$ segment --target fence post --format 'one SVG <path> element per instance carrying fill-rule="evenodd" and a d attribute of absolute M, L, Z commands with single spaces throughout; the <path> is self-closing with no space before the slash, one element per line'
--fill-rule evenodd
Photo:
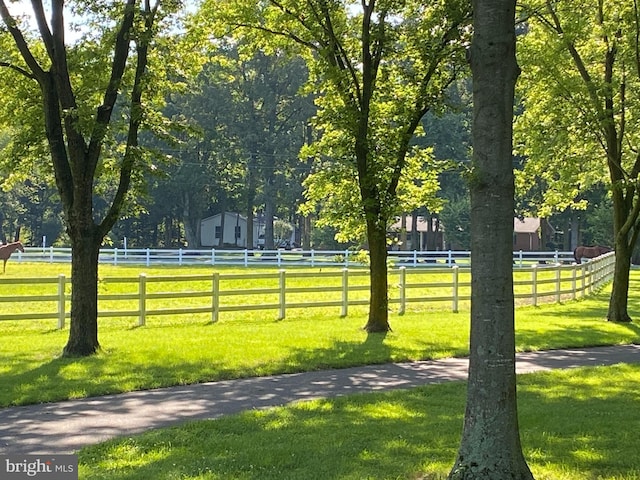
<path fill-rule="evenodd" d="M 148 247 L 146 250 L 146 266 L 149 267 L 150 265 L 150 250 Z"/>
<path fill-rule="evenodd" d="M 406 267 L 402 266 L 399 270 L 399 287 L 400 291 L 399 293 L 400 299 L 400 303 L 399 314 L 402 315 L 405 313 L 406 305 Z"/>
<path fill-rule="evenodd" d="M 63 329 L 65 325 L 66 307 L 65 287 L 66 279 L 64 274 L 59 274 L 58 279 L 58 329 Z"/>
<path fill-rule="evenodd" d="M 417 250 L 414 249 L 413 252 L 413 267 L 417 267 L 418 261 L 417 254 Z"/>
<path fill-rule="evenodd" d="M 343 268 L 342 273 L 342 300 L 341 313 L 341 317 L 346 317 L 348 313 L 348 268 Z"/>
<path fill-rule="evenodd" d="M 52 245 L 49 249 L 49 253 L 50 263 L 53 263 L 54 257 L 54 250 Z"/>
<path fill-rule="evenodd" d="M 459 268 L 456 264 L 452 267 L 453 275 L 453 303 L 452 308 L 454 313 L 458 313 L 459 309 Z"/>
<path fill-rule="evenodd" d="M 452 251 L 450 250 L 448 250 L 448 253 L 447 262 L 450 267 L 453 265 Z"/>
<path fill-rule="evenodd" d="M 244 266 L 247 267 L 248 267 L 249 260 L 248 249 L 245 249 L 244 252 Z"/>
<path fill-rule="evenodd" d="M 576 300 L 576 294 L 577 284 L 576 279 L 577 269 L 577 265 L 575 264 L 573 265 L 572 266 L 572 300 Z"/>
<path fill-rule="evenodd" d="M 211 253 L 211 265 L 215 265 L 215 250 L 216 249 L 212 248 Z"/>
<path fill-rule="evenodd" d="M 144 326 L 146 322 L 146 274 L 142 272 L 139 276 L 139 315 L 138 326 Z"/>
<path fill-rule="evenodd" d="M 278 320 L 282 320 L 285 318 L 286 310 L 286 290 L 285 269 L 280 269 L 279 272 L 279 305 L 280 303 Z"/>
<path fill-rule="evenodd" d="M 537 306 L 537 266 L 535 263 L 532 267 L 532 300 L 533 306 Z"/>
<path fill-rule="evenodd" d="M 182 266 L 183 260 L 183 251 L 181 247 L 178 252 L 179 261 L 178 259 L 179 266 Z"/>
<path fill-rule="evenodd" d="M 349 251 L 347 248 L 345 251 L 344 262 L 344 266 L 347 267 L 349 266 Z"/>
<path fill-rule="evenodd" d="M 118 265 L 118 248 L 114 248 L 113 253 L 113 265 L 116 266 Z"/>
<path fill-rule="evenodd" d="M 313 249 L 312 249 L 310 253 L 311 257 L 311 267 L 314 267 L 315 265 L 315 253 Z"/>
<path fill-rule="evenodd" d="M 556 265 L 556 303 L 560 303 L 561 299 L 561 270 L 560 265 Z"/>
<path fill-rule="evenodd" d="M 219 285 L 219 281 L 220 273 L 213 273 L 212 284 L 212 323 L 216 323 L 218 321 L 219 309 L 219 291 L 220 293 Z"/>
<path fill-rule="evenodd" d="M 519 266 L 522 267 L 523 265 L 523 252 L 521 249 L 519 252 Z"/>
<path fill-rule="evenodd" d="M 581 264 L 581 288 L 582 296 L 583 298 L 586 294 L 586 267 L 585 263 Z"/>

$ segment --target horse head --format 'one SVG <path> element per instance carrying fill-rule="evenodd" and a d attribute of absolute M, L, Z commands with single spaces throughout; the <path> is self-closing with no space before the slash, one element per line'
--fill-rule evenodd
<path fill-rule="evenodd" d="M 16 241 L 18 242 L 15 242 L 17 246 L 17 249 L 22 252 L 24 252 L 24 248 L 21 242 L 20 241 Z"/>

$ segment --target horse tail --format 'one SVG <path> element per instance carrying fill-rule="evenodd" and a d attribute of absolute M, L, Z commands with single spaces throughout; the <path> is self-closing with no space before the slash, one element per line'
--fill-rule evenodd
<path fill-rule="evenodd" d="M 577 252 L 579 247 L 576 247 L 573 252 L 573 256 L 576 262 L 576 263 L 580 264 L 581 263 L 581 259 L 578 255 Z"/>

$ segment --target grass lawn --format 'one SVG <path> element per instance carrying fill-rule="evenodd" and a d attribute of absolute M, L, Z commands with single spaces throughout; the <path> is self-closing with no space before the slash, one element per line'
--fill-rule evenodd
<path fill-rule="evenodd" d="M 200 480 L 281 480 L 444 479 L 454 461 L 462 427 L 466 389 L 463 381 L 381 394 L 355 395 L 328 400 L 302 402 L 286 407 L 245 413 L 210 421 L 188 423 L 183 426 L 156 430 L 135 437 L 120 439 L 83 449 L 80 453 L 80 479 L 135 480 L 195 479 Z M 640 480 L 640 461 L 637 454 L 637 427 L 640 423 L 639 365 L 619 365 L 613 367 L 580 369 L 519 376 L 519 402 L 520 428 L 524 452 L 536 480 Z"/>

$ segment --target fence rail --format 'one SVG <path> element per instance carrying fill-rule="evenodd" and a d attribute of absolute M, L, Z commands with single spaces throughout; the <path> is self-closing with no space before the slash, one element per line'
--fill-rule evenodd
<path fill-rule="evenodd" d="M 280 270 L 274 273 L 215 273 L 204 275 L 147 276 L 143 273 L 136 277 L 106 277 L 101 280 L 99 299 L 99 318 L 120 317 L 135 317 L 140 326 L 145 325 L 148 317 L 207 314 L 212 322 L 218 321 L 220 314 L 225 312 L 261 310 L 276 310 L 278 319 L 284 319 L 288 310 L 327 307 L 339 309 L 341 316 L 346 316 L 351 306 L 368 304 L 369 278 L 366 269 L 342 269 L 310 272 Z M 558 301 L 585 295 L 612 279 L 615 258 L 612 252 L 581 265 L 534 265 L 514 269 L 514 293 L 517 300 L 535 305 L 547 299 Z M 459 310 L 461 302 L 469 301 L 471 293 L 470 268 L 455 265 L 451 268 L 413 269 L 402 267 L 389 272 L 390 304 L 396 305 L 399 313 L 403 314 L 410 303 L 447 303 L 455 313 Z M 70 282 L 63 274 L 55 278 L 0 278 L 0 286 L 5 292 L 0 301 L 11 306 L 2 310 L 15 312 L 0 314 L 0 321 L 35 319 L 55 319 L 60 330 L 69 316 Z M 36 288 L 41 292 L 37 296 L 25 293 Z"/>
<path fill-rule="evenodd" d="M 227 250 L 211 249 L 207 250 L 181 249 L 134 249 L 102 248 L 100 252 L 99 263 L 115 265 L 134 264 L 150 266 L 155 264 L 160 265 L 232 265 L 249 267 L 258 265 L 297 266 L 306 266 L 311 267 L 340 265 L 348 267 L 362 264 L 362 257 L 357 251 L 349 250 L 262 250 L 251 250 L 241 249 Z M 389 262 L 396 266 L 418 267 L 459 266 L 470 266 L 470 251 L 389 251 Z M 56 247 L 26 247 L 25 252 L 15 252 L 12 261 L 24 262 L 70 263 L 71 259 L 71 249 Z M 561 251 L 535 252 L 517 251 L 513 253 L 514 265 L 522 267 L 535 263 L 570 263 L 574 261 L 572 252 Z"/>

